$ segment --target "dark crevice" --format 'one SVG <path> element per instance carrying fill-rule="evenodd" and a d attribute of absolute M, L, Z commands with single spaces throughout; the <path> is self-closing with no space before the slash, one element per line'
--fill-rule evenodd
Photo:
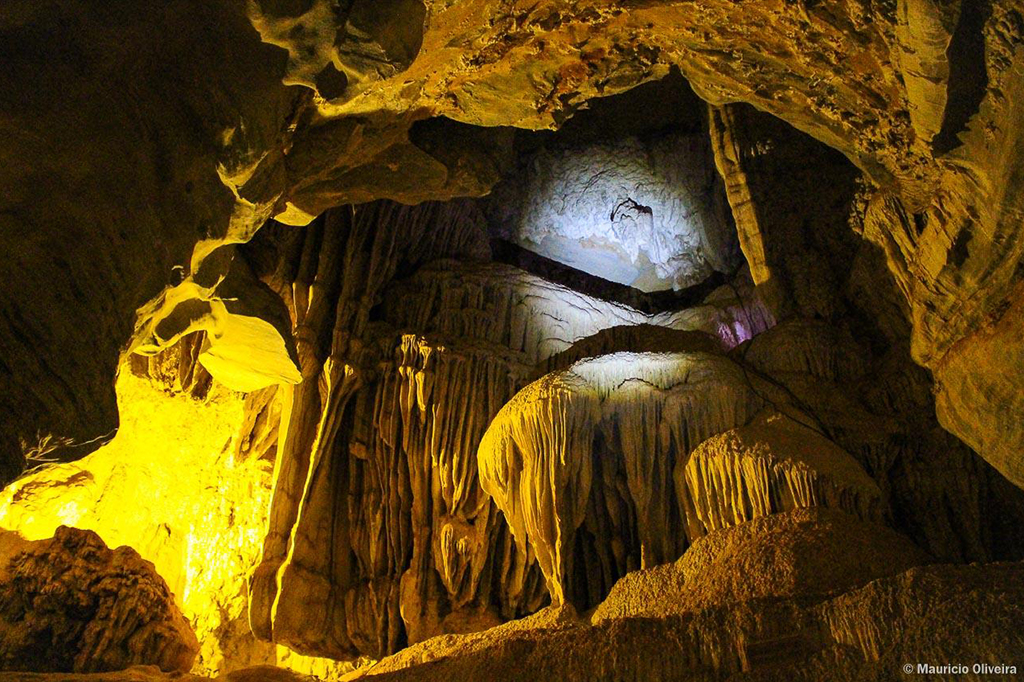
<path fill-rule="evenodd" d="M 593 297 L 624 304 L 647 314 L 678 310 L 699 305 L 713 291 L 727 282 L 727 275 L 715 271 L 701 283 L 677 291 L 669 290 L 654 292 L 645 292 L 626 285 L 607 280 L 540 255 L 511 242 L 498 238 L 491 238 L 492 257 L 495 261 L 515 266 L 530 273 Z"/>
<path fill-rule="evenodd" d="M 961 4 L 961 13 L 948 48 L 949 74 L 946 109 L 941 130 L 933 140 L 933 150 L 936 155 L 943 155 L 961 145 L 958 135 L 966 130 L 970 120 L 978 111 L 988 88 L 988 77 L 985 60 L 984 27 L 992 12 L 990 0 L 964 0 Z"/>

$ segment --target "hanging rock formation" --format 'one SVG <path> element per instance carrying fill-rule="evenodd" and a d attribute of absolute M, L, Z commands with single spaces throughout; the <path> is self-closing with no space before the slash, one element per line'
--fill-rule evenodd
<path fill-rule="evenodd" d="M 151 664 L 167 671 L 188 671 L 199 647 L 190 626 L 175 605 L 167 585 L 135 551 L 125 546 L 110 551 L 95 533 L 60 526 L 52 539 L 28 542 L 8 531 L 0 531 L 0 642 L 0 669 L 64 672 L 87 672 L 117 670 L 136 664 Z"/>
<path fill-rule="evenodd" d="M 681 507 L 689 512 L 686 516 L 688 535 L 694 539 L 708 532 L 758 518 L 795 509 L 822 507 L 842 510 L 866 520 L 882 521 L 884 508 L 878 486 L 851 456 L 815 430 L 783 414 L 760 414 L 750 423 L 704 440 L 685 460 L 677 460 L 674 474 Z"/>
<path fill-rule="evenodd" d="M 646 354 L 619 353 L 581 361 L 532 383 L 504 406 L 479 444 L 480 482 L 503 512 L 519 545 L 537 557 L 555 604 L 571 601 L 584 608 L 598 602 L 625 572 L 674 560 L 692 541 L 709 531 L 774 513 L 811 506 L 829 506 L 850 511 L 866 519 L 882 519 L 883 508 L 877 486 L 850 456 L 813 430 L 781 415 L 762 417 L 745 427 L 764 406 L 785 402 L 785 392 L 726 358 L 702 353 Z"/>

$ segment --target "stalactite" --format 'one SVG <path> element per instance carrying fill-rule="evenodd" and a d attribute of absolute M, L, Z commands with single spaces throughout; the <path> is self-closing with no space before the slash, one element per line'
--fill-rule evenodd
<path fill-rule="evenodd" d="M 536 554 L 555 602 L 575 601 L 584 606 L 594 603 L 629 569 L 674 560 L 687 545 L 683 525 L 691 509 L 677 506 L 673 471 L 698 444 L 717 433 L 745 423 L 770 400 L 782 400 L 781 393 L 769 383 L 746 374 L 740 366 L 723 357 L 702 352 L 653 354 L 618 353 L 577 362 L 566 370 L 550 373 L 516 395 L 499 413 L 479 445 L 480 482 L 504 512 L 518 543 Z M 592 583 L 598 586 L 591 596 L 579 592 Z M 579 570 L 587 579 L 573 578 Z M 573 566 L 586 558 L 586 567 Z M 586 536 L 576 537 L 582 526 Z"/>
<path fill-rule="evenodd" d="M 517 555 L 500 536 L 506 531 L 490 500 L 481 494 L 475 479 L 475 445 L 492 414 L 524 382 L 530 368 L 519 354 L 489 348 L 455 347 L 393 332 L 392 320 L 378 321 L 377 305 L 392 294 L 382 290 L 402 269 L 442 255 L 480 258 L 487 246 L 471 203 L 407 207 L 386 203 L 333 216 L 309 237 L 316 244 L 301 249 L 293 287 L 293 304 L 305 380 L 285 404 L 268 539 L 252 585 L 251 618 L 256 633 L 300 650 L 349 658 L 361 652 L 379 656 L 397 649 L 406 642 L 479 621 L 491 622 L 537 608 L 544 593 L 527 557 Z M 313 268 L 313 253 L 319 250 L 319 263 Z"/>
<path fill-rule="evenodd" d="M 879 488 L 850 455 L 809 427 L 779 413 L 767 413 L 756 418 L 751 423 L 710 438 L 700 444 L 685 463 L 678 461 L 674 473 L 682 506 L 695 512 L 686 518 L 687 532 L 691 542 L 709 532 L 780 512 L 815 507 L 840 509 L 867 521 L 882 522 L 884 509 Z"/>
<path fill-rule="evenodd" d="M 879 489 L 851 456 L 804 423 L 814 423 L 793 404 L 786 391 L 726 358 L 704 352 L 653 354 L 618 353 L 584 360 L 532 383 L 504 406 L 479 445 L 480 482 L 504 513 L 520 546 L 536 555 L 555 603 L 573 602 L 580 608 L 599 602 L 618 578 L 629 571 L 675 560 L 691 542 L 711 531 L 787 510 L 821 506 L 842 509 L 867 520 L 881 521 L 885 512 Z M 794 416 L 773 413 L 754 419 L 758 411 L 770 405 Z"/>

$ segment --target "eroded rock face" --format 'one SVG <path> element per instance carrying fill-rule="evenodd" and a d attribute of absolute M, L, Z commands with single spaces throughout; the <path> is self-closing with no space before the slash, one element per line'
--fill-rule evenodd
<path fill-rule="evenodd" d="M 268 538 L 252 584 L 251 621 L 256 634 L 309 653 L 351 658 L 359 652 L 379 656 L 438 633 L 474 630 L 535 611 L 548 599 L 542 576 L 531 553 L 516 545 L 500 512 L 480 486 L 476 453 L 483 432 L 504 403 L 552 363 L 564 363 L 573 354 L 642 338 L 644 334 L 600 333 L 622 323 L 664 330 L 667 344 L 690 341 L 705 349 L 731 347 L 772 321 L 765 311 L 738 289 L 715 292 L 704 305 L 682 311 L 650 314 L 590 296 L 503 264 L 484 262 L 487 231 L 471 203 L 406 208 L 384 203 L 331 217 L 333 222 L 314 227 L 305 245 L 269 277 L 295 305 L 299 351 L 308 377 L 288 398 L 289 419 L 282 428 Z M 311 617 L 313 605 L 326 604 L 321 616 Z M 329 500 L 350 499 L 344 512 Z"/>
<path fill-rule="evenodd" d="M 802 510 L 767 517 L 713 533 L 696 542 L 677 563 L 631 574 L 620 581 L 587 622 L 565 606 L 479 634 L 431 639 L 378 663 L 367 672 L 366 678 L 393 681 L 438 679 L 471 680 L 483 677 L 500 680 L 588 679 L 799 680 L 891 680 L 906 660 L 922 660 L 946 647 L 966 659 L 1014 661 L 1019 656 L 1021 611 L 1019 597 L 1020 564 L 914 566 L 926 558 L 904 537 L 836 511 Z"/>
<path fill-rule="evenodd" d="M 166 671 L 188 671 L 199 647 L 193 631 L 177 607 L 166 584 L 134 550 L 124 546 L 111 551 L 94 532 L 60 526 L 52 539 L 29 542 L 9 530 L 0 532 L 0 667 L 6 670 L 85 672 L 118 670 L 136 664 L 153 664 Z"/>
<path fill-rule="evenodd" d="M 709 529 L 808 504 L 827 504 L 892 523 L 934 555 L 949 560 L 1019 558 L 1022 500 L 937 424 L 929 379 L 908 358 L 937 372 L 940 420 L 1019 484 L 1021 195 L 1022 9 L 1018 1 L 966 2 L 827 0 L 820 2 L 591 3 L 427 2 L 181 2 L 92 9 L 83 4 L 15 2 L 0 20 L 0 36 L 12 55 L 0 127 L 9 133 L 0 166 L 0 245 L 2 249 L 0 412 L 18 416 L 0 423 L 0 481 L 15 476 L 26 462 L 76 458 L 113 434 L 112 378 L 126 350 L 157 354 L 186 335 L 204 333 L 194 359 L 241 391 L 281 382 L 296 385 L 253 394 L 239 452 L 277 460 L 268 536 L 251 588 L 250 620 L 258 635 L 306 651 L 341 657 L 384 654 L 436 634 L 474 630 L 535 610 L 546 601 L 543 573 L 555 598 L 595 605 L 625 570 L 670 559 Z M 510 165 L 513 125 L 537 129 L 562 124 L 584 102 L 665 74 L 675 65 L 710 104 L 711 139 L 761 305 L 747 288 L 721 290 L 687 310 L 649 315 L 486 261 L 486 238 L 472 204 L 360 206 L 314 220 L 325 208 L 386 198 L 409 202 L 486 193 Z M 733 672 L 818 637 L 772 625 L 739 646 L 732 635 L 745 623 L 797 623 L 818 634 L 823 619 L 789 604 L 735 614 L 713 613 L 682 638 L 714 641 L 727 653 L 636 664 L 641 674 L 680 674 L 695 667 Z M 603 372 L 569 381 L 566 364 L 608 351 L 691 350 L 728 373 L 718 394 L 686 403 L 696 413 L 664 419 L 666 393 L 683 392 L 690 375 Z M 480 468 L 475 453 L 493 416 L 529 382 L 554 371 L 565 383 L 515 419 L 500 419 L 496 467 Z M 814 426 L 798 440 L 826 459 L 814 459 L 763 424 L 746 424 L 767 402 L 791 405 Z M 920 628 L 919 613 L 892 627 L 842 612 L 834 641 L 893 641 Z M 271 216 L 307 231 L 265 236 L 283 255 L 263 268 L 258 247 L 237 247 Z M 640 349 L 642 333 L 608 331 L 642 324 L 674 331 Z M 572 655 L 632 654 L 599 637 Z M 738 101 L 777 116 L 837 150 L 828 151 Z M 971 645 L 991 634 L 947 612 Z M 845 652 L 827 643 L 827 654 L 805 669 L 819 674 Z M 522 480 L 512 480 L 523 451 L 538 465 Z M 643 222 L 646 204 L 634 200 L 618 217 Z M 898 612 L 903 586 L 873 597 Z M 860 663 L 901 654 L 862 646 Z M 1000 591 L 1004 577 L 994 570 L 974 577 Z M 196 386 L 191 353 L 179 387 Z M 576 554 L 597 566 L 581 578 Z M 853 456 L 878 491 L 867 480 L 837 452 Z M 616 634 L 644 633 L 644 624 L 629 623 Z M 593 668 L 568 656 L 565 671 Z M 638 377 L 647 384 L 619 407 Z M 823 328 L 786 317 L 817 316 Z M 992 647 L 1016 643 L 995 632 Z"/>
<path fill-rule="evenodd" d="M 485 203 L 492 234 L 546 257 L 599 277 L 649 292 L 690 287 L 707 279 L 714 272 L 731 272 L 736 269 L 738 251 L 721 181 L 714 168 L 712 152 L 703 118 L 704 107 L 681 78 L 665 78 L 656 91 L 645 86 L 615 100 L 631 99 L 636 110 L 659 106 L 652 98 L 676 96 L 678 106 L 689 106 L 690 121 L 672 126 L 687 113 L 672 112 L 653 131 L 630 125 L 630 119 L 613 119 L 615 111 L 580 112 L 569 127 L 555 136 L 521 137 L 518 147 L 540 147 L 521 151 L 516 166 L 496 187 Z M 602 116 L 617 122 L 615 134 L 601 130 Z M 645 120 L 645 114 L 634 112 L 633 119 Z"/>
<path fill-rule="evenodd" d="M 507 125 L 536 128 L 557 126 L 589 98 L 620 92 L 678 67 L 702 97 L 717 106 L 742 100 L 772 114 L 845 154 L 871 181 L 864 236 L 885 249 L 887 263 L 911 307 L 914 358 L 934 369 L 954 344 L 975 334 L 999 314 L 1020 273 L 1020 174 L 1021 8 L 1016 0 L 976 3 L 840 0 L 813 3 L 707 3 L 587 4 L 569 9 L 547 1 L 522 9 L 503 1 L 370 3 L 182 2 L 173 4 L 135 3 L 94 15 L 82 4 L 17 2 L 0 25 L 14 58 L 7 74 L 3 187 L 6 243 L 3 339 L 13 358 L 5 370 L 11 409 L 25 417 L 3 427 L 4 479 L 17 474 L 28 456 L 75 458 L 106 438 L 116 425 L 111 378 L 129 341 L 173 342 L 185 330 L 221 328 L 233 296 L 217 295 L 217 283 L 228 273 L 220 247 L 248 239 L 269 215 L 304 224 L 329 206 L 386 197 L 410 202 L 487 192 L 509 160 Z M 1013 440 L 987 426 L 980 435 L 951 415 L 946 420 L 1010 475 Z M 72 306 L 102 346 L 82 344 L 80 323 L 58 313 Z M 278 347 L 275 380 L 293 378 Z M 278 343 L 269 329 L 258 323 L 265 347 Z M 224 350 L 231 359 L 244 355 L 228 337 Z M 67 45 L 57 59 L 39 45 Z M 999 412 L 999 401 L 986 399 L 977 409 Z M 167 317 L 173 322 L 155 336 L 149 332 Z M 42 391 L 39 376 L 56 388 Z M 974 403 L 966 394 L 951 402 Z"/>

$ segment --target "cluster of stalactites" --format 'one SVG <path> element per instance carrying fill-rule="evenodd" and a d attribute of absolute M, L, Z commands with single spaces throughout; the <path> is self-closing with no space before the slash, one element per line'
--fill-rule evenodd
<path fill-rule="evenodd" d="M 627 571 L 675 560 L 690 542 L 712 530 L 776 512 L 812 506 L 834 506 L 873 520 L 883 515 L 879 490 L 850 456 L 802 421 L 810 421 L 787 403 L 785 392 L 725 357 L 703 352 L 657 354 L 618 353 L 580 361 L 566 370 L 550 373 L 526 387 L 502 409 L 482 439 L 478 455 L 481 483 L 506 516 L 518 543 L 537 557 L 553 600 L 591 606 Z M 758 413 L 776 405 L 790 414 L 756 418 Z"/>

